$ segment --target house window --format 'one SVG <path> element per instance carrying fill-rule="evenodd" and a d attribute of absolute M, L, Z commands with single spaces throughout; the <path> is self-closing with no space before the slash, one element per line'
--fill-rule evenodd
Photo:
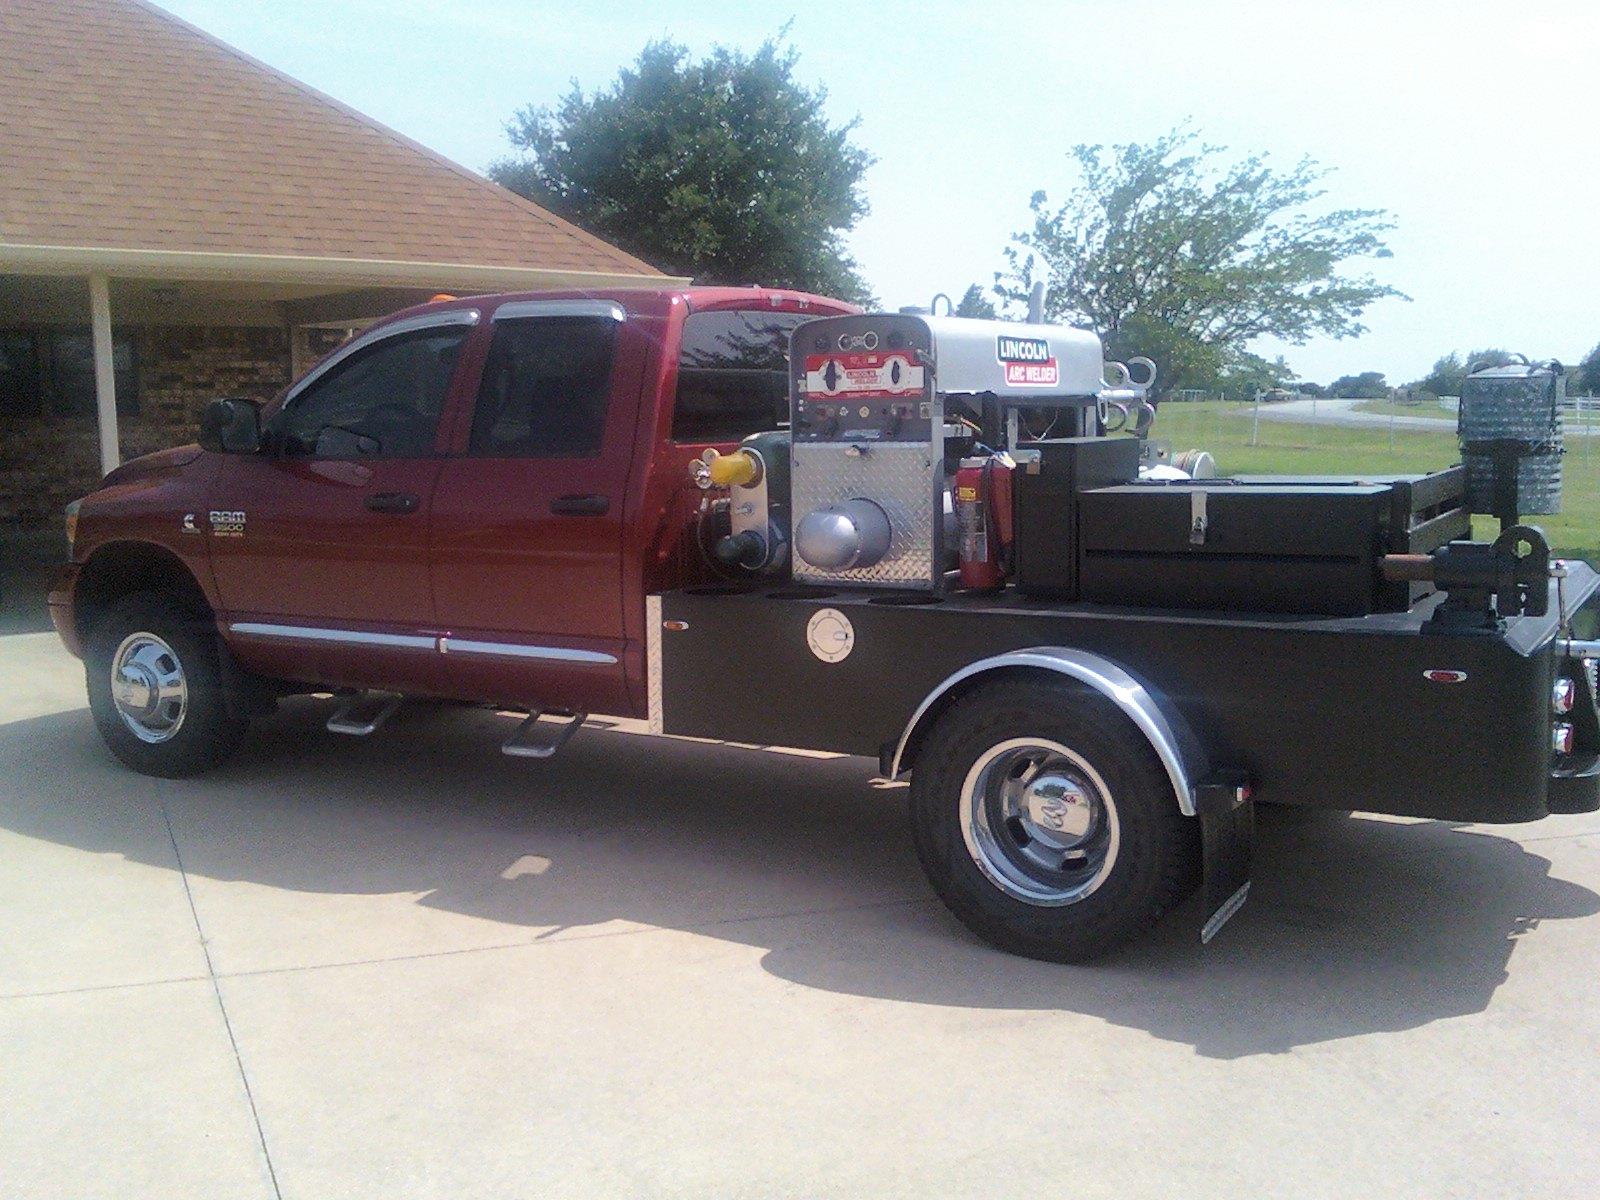
<path fill-rule="evenodd" d="M 96 411 L 95 381 L 92 338 L 88 331 L 59 331 L 48 334 L 52 402 L 50 411 L 59 416 L 93 416 Z M 135 355 L 132 334 L 127 331 L 113 331 L 113 361 L 118 414 L 126 416 L 137 415 L 139 408 Z"/>
<path fill-rule="evenodd" d="M 38 340 L 35 334 L 19 331 L 0 331 L 0 416 L 15 417 L 39 416 L 43 409 L 43 392 Z"/>
<path fill-rule="evenodd" d="M 19 417 L 57 416 L 66 417 L 94 416 L 96 408 L 92 337 L 87 330 L 0 330 L 0 416 Z M 130 331 L 113 331 L 113 357 L 118 413 L 135 416 L 139 411 L 138 379 L 133 335 Z"/>

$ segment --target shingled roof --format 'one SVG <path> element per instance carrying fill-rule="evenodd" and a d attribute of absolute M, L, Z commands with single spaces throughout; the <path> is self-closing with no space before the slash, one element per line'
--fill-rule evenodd
<path fill-rule="evenodd" d="M 374 263 L 453 264 L 611 276 L 660 276 L 651 266 L 142 0 L 0 0 L 0 257 L 0 267 L 61 250 L 88 263 L 100 251 L 135 252 L 170 261 L 173 255 L 269 257 Z"/>

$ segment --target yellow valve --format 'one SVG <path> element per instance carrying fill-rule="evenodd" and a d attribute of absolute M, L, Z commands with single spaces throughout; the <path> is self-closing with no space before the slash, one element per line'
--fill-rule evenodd
<path fill-rule="evenodd" d="M 709 478 L 714 487 L 746 486 L 757 482 L 761 475 L 762 464 L 757 457 L 746 450 L 740 450 L 728 455 L 716 457 L 708 462 Z"/>

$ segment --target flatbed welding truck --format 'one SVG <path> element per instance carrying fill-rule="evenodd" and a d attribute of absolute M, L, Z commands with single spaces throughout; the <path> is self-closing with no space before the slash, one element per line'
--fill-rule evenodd
<path fill-rule="evenodd" d="M 73 553 L 49 599 L 61 637 L 85 662 L 91 710 L 107 746 L 134 771 L 180 777 L 214 766 L 283 695 L 335 691 L 331 732 L 372 736 L 406 697 L 447 697 L 529 713 L 502 749 L 529 758 L 553 755 L 591 712 L 647 717 L 654 732 L 869 755 L 887 778 L 909 778 L 913 841 L 934 888 L 960 919 L 999 947 L 1048 960 L 1082 960 L 1136 935 L 1202 882 L 1208 938 L 1246 896 L 1255 803 L 1337 807 L 1462 821 L 1517 822 L 1600 807 L 1600 727 L 1594 682 L 1600 579 L 1585 563 L 1552 561 L 1540 535 L 1509 512 L 1532 443 L 1507 436 L 1480 444 L 1503 532 L 1495 543 L 1467 542 L 1477 460 L 1420 477 L 1210 478 L 1207 455 L 1172 457 L 1149 434 L 1151 368 L 1106 364 L 1094 335 L 1058 326 L 860 312 L 822 297 L 765 289 L 696 289 L 486 296 L 428 304 L 379 323 L 327 357 L 270 404 L 220 399 L 205 411 L 199 443 L 129 462 L 68 511 Z M 1529 367 L 1507 411 L 1538 408 L 1543 368 Z"/>

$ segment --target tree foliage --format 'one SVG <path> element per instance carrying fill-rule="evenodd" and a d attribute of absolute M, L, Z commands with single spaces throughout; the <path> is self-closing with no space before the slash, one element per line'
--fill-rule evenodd
<path fill-rule="evenodd" d="M 1454 351 L 1436 360 L 1429 374 L 1409 385 L 1414 392 L 1431 394 L 1436 397 L 1445 396 L 1459 397 L 1466 377 L 1474 370 L 1503 365 L 1513 361 L 1515 355 L 1503 349 L 1489 348 L 1469 352 L 1464 356 Z"/>
<path fill-rule="evenodd" d="M 998 315 L 994 303 L 988 298 L 980 285 L 975 283 L 967 288 L 953 311 L 955 316 L 969 318 L 980 318 L 993 319 Z"/>
<path fill-rule="evenodd" d="M 1574 381 L 1579 392 L 1585 395 L 1600 395 L 1600 344 L 1597 344 L 1581 361 L 1575 373 L 1576 377 Z"/>
<path fill-rule="evenodd" d="M 1388 397 L 1390 390 L 1383 373 L 1378 371 L 1367 371 L 1359 374 L 1342 376 L 1332 382 L 1327 389 L 1328 395 L 1341 398 L 1370 399 L 1380 399 Z"/>
<path fill-rule="evenodd" d="M 869 209 L 860 183 L 873 158 L 851 141 L 857 121 L 835 126 L 824 113 L 825 89 L 807 87 L 795 78 L 798 52 L 783 45 L 780 34 L 749 55 L 721 46 L 696 62 L 684 47 L 669 40 L 652 41 L 608 89 L 587 96 L 575 85 L 554 109 L 526 106 L 505 127 L 517 154 L 490 165 L 495 180 L 668 272 L 693 276 L 704 282 L 796 287 L 858 301 L 871 298 L 842 238 Z"/>
<path fill-rule="evenodd" d="M 1344 208 L 1315 212 L 1327 172 L 1307 158 L 1285 173 L 1253 155 L 1225 165 L 1223 148 L 1202 144 L 1194 132 L 1179 128 L 1147 145 L 1078 145 L 1072 152 L 1081 181 L 1063 204 L 1053 205 L 1042 190 L 1031 197 L 1033 225 L 1014 236 L 996 286 L 1007 299 L 1021 301 L 1038 278 L 1049 280 L 1048 317 L 1088 325 L 1100 334 L 1113 357 L 1145 353 L 1157 361 L 1168 387 L 1206 386 L 1229 368 L 1240 369 L 1251 340 L 1271 336 L 1298 345 L 1314 335 L 1344 338 L 1365 331 L 1360 319 L 1369 304 L 1401 293 L 1367 275 L 1341 272 L 1351 260 L 1390 256 L 1381 236 L 1393 226 L 1382 210 Z"/>

